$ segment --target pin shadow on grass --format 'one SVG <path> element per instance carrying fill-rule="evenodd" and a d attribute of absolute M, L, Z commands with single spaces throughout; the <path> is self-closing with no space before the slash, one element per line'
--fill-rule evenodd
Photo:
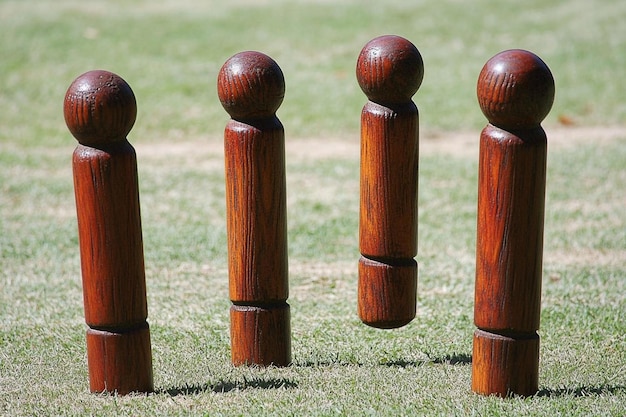
<path fill-rule="evenodd" d="M 253 388 L 260 389 L 290 389 L 298 387 L 297 383 L 285 378 L 272 378 L 268 379 L 258 378 L 248 379 L 244 378 L 243 381 L 226 381 L 222 380 L 213 384 L 196 384 L 179 386 L 158 390 L 156 394 L 166 394 L 172 397 L 201 394 L 206 392 L 223 393 L 234 391 L 240 391 Z"/>
<path fill-rule="evenodd" d="M 308 367 L 314 368 L 331 367 L 358 367 L 367 366 L 362 362 L 358 361 L 350 362 L 352 361 L 340 360 L 335 361 L 331 360 L 310 360 L 312 361 L 307 361 L 295 364 L 294 366 L 307 368 Z"/>
<path fill-rule="evenodd" d="M 432 359 L 433 363 L 437 364 L 458 365 L 470 365 L 472 362 L 472 354 L 458 354 L 454 353 L 454 354 L 436 358 Z"/>
<path fill-rule="evenodd" d="M 583 397 L 607 395 L 612 395 L 621 392 L 626 392 L 626 386 L 622 385 L 610 385 L 605 384 L 597 386 L 585 386 L 574 388 L 567 388 L 567 387 L 555 389 L 545 388 L 538 391 L 535 397 L 546 397 L 550 398 L 555 397 Z"/>
<path fill-rule="evenodd" d="M 392 359 L 379 361 L 379 365 L 391 367 L 399 367 L 403 368 L 414 367 L 432 363 L 432 364 L 453 365 L 468 365 L 472 363 L 472 354 L 460 354 L 454 353 L 443 356 L 433 358 L 427 354 L 427 358 L 422 360 Z M 311 360 L 295 364 L 296 366 L 307 367 L 329 367 L 334 366 L 357 367 L 366 366 L 364 363 L 357 360 L 352 361 L 340 358 L 336 354 L 334 359 L 326 360 Z"/>
<path fill-rule="evenodd" d="M 471 364 L 472 360 L 472 356 L 467 354 L 452 354 L 441 357 L 437 357 L 432 359 L 420 360 L 405 360 L 401 359 L 388 361 L 381 363 L 383 365 L 393 367 L 399 367 L 404 368 L 418 366 L 423 365 L 429 363 L 449 365 L 467 365 Z"/>

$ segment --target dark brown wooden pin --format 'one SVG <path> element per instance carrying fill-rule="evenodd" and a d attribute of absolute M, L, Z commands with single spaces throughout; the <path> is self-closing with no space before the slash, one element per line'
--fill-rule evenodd
<path fill-rule="evenodd" d="M 79 143 L 73 154 L 73 172 L 77 213 L 83 287 L 85 318 L 87 325 L 87 348 L 90 388 L 92 392 L 116 392 L 122 395 L 131 392 L 148 392 L 153 391 L 152 363 L 149 327 L 147 321 L 147 301 L 135 150 L 126 139 L 135 121 L 137 108 L 134 94 L 126 82 L 115 74 L 105 71 L 90 71 L 78 77 L 70 86 L 65 96 L 64 113 L 66 124 Z"/>
<path fill-rule="evenodd" d="M 553 77 L 545 63 L 533 53 L 521 50 L 509 50 L 496 55 L 485 64 L 478 78 L 477 91 L 479 104 L 489 123 L 482 131 L 480 140 L 475 301 L 474 320 L 477 327 L 473 341 L 472 374 L 472 389 L 479 394 L 505 396 L 513 394 L 525 396 L 534 395 L 538 389 L 539 337 L 542 264 L 547 142 L 546 135 L 540 124 L 550 111 L 554 99 L 555 89 Z"/>
<path fill-rule="evenodd" d="M 380 328 L 395 328 L 408 324 L 416 315 L 417 279 L 417 264 L 414 258 L 417 254 L 418 208 L 417 210 L 419 139 L 418 109 L 411 99 L 421 84 L 423 77 L 423 63 L 420 53 L 412 43 L 401 37 L 388 35 L 373 39 L 364 46 L 357 60 L 356 74 L 359 85 L 369 100 L 361 112 L 360 208 L 359 244 L 361 256 L 359 261 L 358 296 L 358 313 L 361 320 L 369 326 Z"/>
<path fill-rule="evenodd" d="M 288 303 L 288 276 L 284 131 L 283 126 L 275 114 L 283 100 L 285 89 L 283 73 L 275 61 L 263 53 L 249 51 L 236 54 L 225 62 L 218 75 L 217 85 L 219 99 L 231 118 L 224 132 L 229 280 L 230 298 L 233 304 L 230 311 L 232 363 L 236 365 L 247 364 L 284 366 L 291 363 L 290 309 Z"/>

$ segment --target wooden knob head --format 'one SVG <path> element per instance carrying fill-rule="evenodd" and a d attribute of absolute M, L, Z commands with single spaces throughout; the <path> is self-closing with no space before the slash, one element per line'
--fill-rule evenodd
<path fill-rule="evenodd" d="M 478 79 L 477 88 L 478 101 L 482 111 L 492 125 L 504 128 L 519 129 L 539 126 L 541 122 L 548 114 L 553 104 L 555 93 L 555 86 L 553 77 L 547 65 L 536 55 L 528 51 L 516 49 L 502 52 L 491 58 L 483 67 Z"/>
<path fill-rule="evenodd" d="M 369 100 L 381 104 L 392 104 L 409 102 L 422 83 L 424 72 L 423 60 L 417 48 L 409 40 L 393 35 L 386 35 L 375 38 L 366 44 L 361 51 L 357 61 L 356 74 L 359 85 Z"/>
<path fill-rule="evenodd" d="M 66 92 L 64 104 L 64 115 L 66 123 L 71 133 L 81 144 L 89 146 L 102 145 L 123 141 L 132 128 L 136 119 L 137 109 L 135 96 L 131 88 L 122 78 L 115 74 L 104 70 L 94 70 L 83 74 L 74 80 Z"/>
<path fill-rule="evenodd" d="M 245 51 L 237 54 L 227 60 L 219 71 L 217 83 L 218 96 L 223 107 L 233 119 L 258 119 L 272 117 L 277 111 L 283 100 L 285 92 L 285 83 L 283 74 L 277 63 L 271 58 L 263 53 L 252 51 Z"/>

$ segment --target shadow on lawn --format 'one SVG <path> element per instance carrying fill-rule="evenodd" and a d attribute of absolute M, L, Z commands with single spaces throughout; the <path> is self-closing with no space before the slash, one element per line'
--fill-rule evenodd
<path fill-rule="evenodd" d="M 420 366 L 430 363 L 448 365 L 468 365 L 472 363 L 472 356 L 467 354 L 458 354 L 447 355 L 442 357 L 438 357 L 421 360 L 409 360 L 401 359 L 382 361 L 378 364 L 383 366 L 404 368 Z M 310 367 L 341 366 L 365 366 L 362 362 L 356 361 L 348 361 L 337 359 L 338 360 L 322 361 L 308 361 L 303 363 L 297 364 L 297 366 Z"/>
<path fill-rule="evenodd" d="M 472 354 L 453 354 L 451 355 L 447 355 L 443 357 L 433 359 L 433 363 L 437 364 L 456 365 L 468 365 L 472 363 Z"/>
<path fill-rule="evenodd" d="M 548 388 L 542 389 L 535 395 L 538 397 L 565 397 L 569 396 L 578 397 L 596 396 L 598 395 L 615 394 L 619 392 L 626 392 L 626 386 L 614 385 L 608 385 L 604 384 L 599 386 L 593 387 L 586 386 L 575 388 L 568 388 L 550 389 Z"/>
<path fill-rule="evenodd" d="M 409 367 L 423 365 L 427 363 L 441 364 L 448 365 L 468 365 L 472 363 L 472 356 L 467 354 L 454 354 L 450 355 L 447 355 L 443 357 L 438 357 L 428 360 L 413 361 L 401 360 L 397 360 L 385 362 L 381 363 L 382 365 L 400 367 L 404 368 Z"/>
<path fill-rule="evenodd" d="M 285 378 L 276 378 L 268 379 L 256 378 L 248 380 L 244 378 L 244 381 L 220 381 L 214 384 L 202 384 L 186 385 L 177 387 L 173 387 L 157 391 L 158 394 L 167 394 L 173 397 L 185 395 L 197 395 L 205 392 L 226 393 L 232 391 L 239 391 L 252 388 L 263 389 L 287 389 L 296 388 L 298 384 Z"/>

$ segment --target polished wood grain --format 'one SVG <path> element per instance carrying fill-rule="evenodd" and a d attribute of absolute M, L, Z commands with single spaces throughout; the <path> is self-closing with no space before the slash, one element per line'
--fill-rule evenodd
<path fill-rule="evenodd" d="M 117 331 L 113 332 L 88 328 L 86 337 L 90 387 L 92 392 L 115 392 L 121 396 L 133 392 L 153 392 L 153 381 L 150 333 L 147 323 L 146 326 L 123 332 Z"/>
<path fill-rule="evenodd" d="M 236 54 L 225 62 L 218 75 L 218 96 L 224 108 L 231 116 L 224 133 L 229 277 L 229 291 L 231 302 L 231 353 L 233 365 L 247 364 L 284 366 L 291 362 L 291 345 L 288 280 L 285 155 L 283 126 L 275 114 L 283 100 L 285 89 L 283 73 L 276 62 L 266 55 L 258 52 L 250 51 Z"/>
<path fill-rule="evenodd" d="M 546 179 L 546 136 L 541 128 L 528 130 L 514 134 L 490 125 L 483 130 L 480 141 L 479 164 L 479 189 L 478 202 L 475 307 L 474 322 L 479 328 L 502 332 L 528 333 L 539 329 L 540 312 L 545 183 Z"/>
<path fill-rule="evenodd" d="M 136 158 L 135 151 L 126 138 L 136 120 L 136 98 L 126 82 L 115 74 L 105 71 L 92 71 L 79 76 L 70 86 L 65 96 L 64 113 L 66 124 L 79 143 L 73 154 L 72 162 L 78 225 L 85 319 L 89 329 L 87 333 L 88 366 L 91 392 L 105 391 L 125 394 L 134 391 L 148 392 L 153 390 L 150 338 L 147 320 L 147 301 Z"/>
<path fill-rule="evenodd" d="M 380 328 L 392 328 L 404 326 L 416 316 L 417 263 L 413 259 L 417 254 L 418 209 L 417 204 L 418 183 L 419 135 L 418 110 L 411 99 L 420 86 L 423 76 L 423 63 L 420 53 L 412 43 L 399 36 L 386 35 L 373 39 L 364 46 L 357 60 L 356 75 L 361 88 L 368 98 L 361 115 L 360 205 L 359 242 L 360 252 L 358 290 L 358 313 L 361 320 L 369 326 Z"/>
<path fill-rule="evenodd" d="M 126 141 L 120 141 L 101 149 L 79 144 L 73 153 L 73 167 L 83 283 L 85 316 L 86 323 L 92 328 L 131 328 L 142 325 L 147 320 L 147 308 L 140 212 L 138 193 L 136 158 L 134 148 Z"/>
<path fill-rule="evenodd" d="M 476 270 L 474 321 L 478 329 L 475 333 L 472 366 L 472 390 L 485 395 L 532 395 L 538 390 L 539 337 L 542 267 L 546 174 L 547 142 L 546 135 L 540 124 L 550 110 L 554 97 L 554 81 L 548 68 L 542 60 L 532 53 L 522 50 L 509 50 L 496 55 L 485 64 L 478 78 L 477 92 L 479 104 L 489 123 L 481 133 L 479 153 Z"/>
<path fill-rule="evenodd" d="M 472 391 L 484 395 L 491 395 L 506 396 L 513 395 L 530 396 L 536 394 L 538 385 L 539 337 L 535 332 L 522 336 L 510 337 L 476 329 L 473 339 L 473 348 L 472 367 L 481 371 L 472 373 Z"/>
<path fill-rule="evenodd" d="M 230 330 L 232 349 L 232 363 L 236 365 L 266 365 L 285 366 L 291 363 L 291 347 L 290 308 L 287 303 L 277 303 L 267 306 L 241 305 L 232 305 L 230 310 L 231 330 Z"/>
<path fill-rule="evenodd" d="M 358 307 L 358 315 L 363 322 L 373 327 L 386 329 L 397 328 L 407 324 L 412 321 L 416 313 L 417 273 L 417 262 L 413 259 L 407 259 L 404 263 L 398 262 L 391 264 L 375 260 L 363 256 L 359 259 L 358 270 L 358 296 L 359 300 Z"/>

